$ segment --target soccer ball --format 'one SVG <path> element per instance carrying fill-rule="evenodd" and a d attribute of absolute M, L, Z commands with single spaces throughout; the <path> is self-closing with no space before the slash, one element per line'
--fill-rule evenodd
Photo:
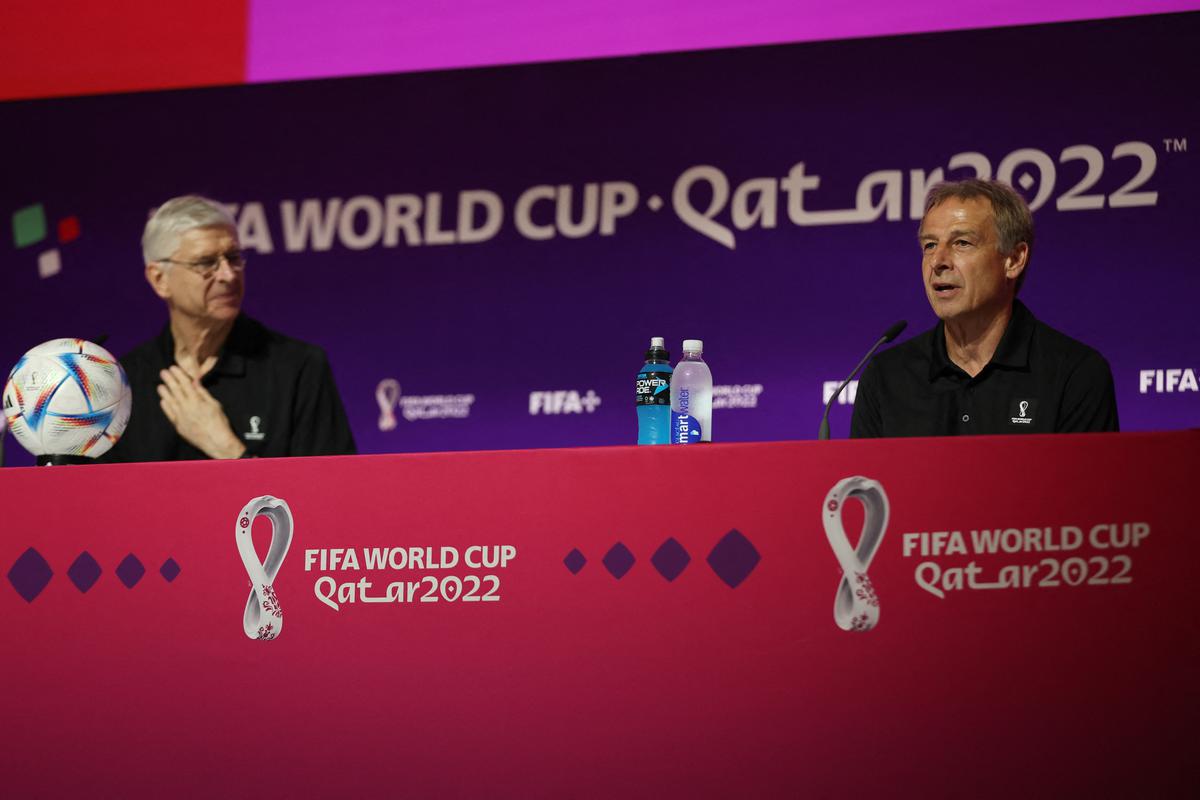
<path fill-rule="evenodd" d="M 110 449 L 125 430 L 131 413 L 132 397 L 126 374 L 117 360 L 105 349 L 87 340 L 66 338 L 49 341 L 31 349 L 13 366 L 3 392 L 3 413 L 14 436 L 33 455 L 98 457 Z"/>

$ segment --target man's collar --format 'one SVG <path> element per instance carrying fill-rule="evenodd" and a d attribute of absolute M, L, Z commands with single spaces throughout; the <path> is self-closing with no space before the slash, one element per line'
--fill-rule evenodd
<path fill-rule="evenodd" d="M 243 376 L 246 371 L 246 353 L 251 344 L 252 335 L 244 314 L 239 314 L 219 354 L 217 362 L 208 374 L 231 376 Z M 169 321 L 158 337 L 158 345 L 163 364 L 168 365 L 175 365 L 175 355 L 174 340 Z"/>
<path fill-rule="evenodd" d="M 945 338 L 945 322 L 940 320 L 933 332 L 931 345 L 932 351 L 930 355 L 929 379 L 931 383 L 944 374 L 954 374 L 961 372 L 960 368 L 949 359 Z"/>
<path fill-rule="evenodd" d="M 1030 345 L 1036 321 L 1032 314 L 1022 302 L 1014 299 L 1012 314 L 1001 340 L 988 364 L 1010 368 L 1023 368 L 1028 366 Z M 929 379 L 931 383 L 944 373 L 962 372 L 960 368 L 949 359 L 945 338 L 945 323 L 940 320 L 934 331 L 930 361 Z"/>
<path fill-rule="evenodd" d="M 246 353 L 248 333 L 244 314 L 239 314 L 235 320 L 231 330 L 222 348 L 217 362 L 211 371 L 212 374 L 231 376 L 241 376 L 246 374 L 246 361 L 244 353 Z"/>
<path fill-rule="evenodd" d="M 1004 334 L 990 362 L 992 364 L 1013 368 L 1023 368 L 1028 366 L 1030 345 L 1036 321 L 1031 312 L 1018 300 L 1014 299 L 1012 316 L 1007 326 Z"/>

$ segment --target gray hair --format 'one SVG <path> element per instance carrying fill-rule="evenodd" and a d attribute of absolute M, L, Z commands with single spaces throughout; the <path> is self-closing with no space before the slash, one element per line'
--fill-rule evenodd
<path fill-rule="evenodd" d="M 142 239 L 143 256 L 146 264 L 167 258 L 178 249 L 180 237 L 188 231 L 199 228 L 222 227 L 237 231 L 236 222 L 227 209 L 219 202 L 196 195 L 185 195 L 168 200 L 155 210 L 146 223 Z"/>
<path fill-rule="evenodd" d="M 998 238 L 998 250 L 1001 255 L 1011 255 L 1019 244 L 1023 243 L 1027 245 L 1026 268 L 1018 278 L 1015 290 L 1019 292 L 1026 275 L 1034 246 L 1034 229 L 1032 215 L 1024 199 L 1009 185 L 996 180 L 968 179 L 959 181 L 941 182 L 933 186 L 927 196 L 924 209 L 925 216 L 935 207 L 951 198 L 965 200 L 980 198 L 987 199 L 991 205 Z"/>

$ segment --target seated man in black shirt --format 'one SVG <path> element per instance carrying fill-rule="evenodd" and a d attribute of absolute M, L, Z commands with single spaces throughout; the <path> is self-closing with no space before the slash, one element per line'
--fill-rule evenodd
<path fill-rule="evenodd" d="M 857 390 L 851 427 L 851 437 L 872 437 L 1106 431 L 1119 430 L 1112 374 L 1107 362 L 1097 351 L 1040 323 L 1016 297 L 1026 275 L 1034 239 L 1032 216 L 1023 199 L 1009 186 L 995 181 L 966 180 L 939 184 L 930 191 L 919 231 L 926 296 L 940 321 L 935 328 L 877 356 L 867 368 Z"/>
<path fill-rule="evenodd" d="M 244 292 L 245 259 L 232 216 L 217 203 L 197 196 L 184 196 L 167 201 L 149 218 L 142 241 L 146 277 L 155 293 L 166 302 L 169 320 L 162 332 L 121 359 L 130 381 L 133 398 L 132 416 L 124 435 L 101 461 L 143 461 L 349 454 L 355 452 L 355 444 L 326 356 L 320 348 L 277 334 L 239 312 Z"/>

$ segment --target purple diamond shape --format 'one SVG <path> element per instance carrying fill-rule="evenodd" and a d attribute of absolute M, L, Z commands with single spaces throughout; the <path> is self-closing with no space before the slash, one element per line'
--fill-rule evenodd
<path fill-rule="evenodd" d="M 117 576 L 126 587 L 130 589 L 139 582 L 145 573 L 145 569 L 141 562 L 132 554 L 128 554 L 121 562 L 115 571 Z"/>
<path fill-rule="evenodd" d="M 53 573 L 48 564 L 38 551 L 31 547 L 23 553 L 13 565 L 7 576 L 9 581 L 20 596 L 30 603 L 41 593 L 52 577 Z"/>
<path fill-rule="evenodd" d="M 580 570 L 584 567 L 587 561 L 586 557 L 575 547 L 564 559 L 564 563 L 567 569 L 573 574 L 578 574 Z"/>
<path fill-rule="evenodd" d="M 681 574 L 691 561 L 691 557 L 679 542 L 675 538 L 671 537 L 662 544 L 652 556 L 651 561 L 656 570 L 669 582 L 673 580 Z"/>
<path fill-rule="evenodd" d="M 86 593 L 96 582 L 100 576 L 102 571 L 100 566 L 88 551 L 83 551 L 75 560 L 68 569 L 67 574 L 69 578 L 81 593 Z"/>
<path fill-rule="evenodd" d="M 749 540 L 734 528 L 720 540 L 707 557 L 707 562 L 720 579 L 733 589 L 742 583 L 756 567 L 760 560 L 760 555 Z"/>
<path fill-rule="evenodd" d="M 160 569 L 160 573 L 167 582 L 172 582 L 179 574 L 181 569 L 177 563 L 173 558 L 168 558 L 163 564 Z"/>
<path fill-rule="evenodd" d="M 617 542 L 606 554 L 602 561 L 607 570 L 619 581 L 632 567 L 635 562 L 635 557 L 623 543 Z"/>

